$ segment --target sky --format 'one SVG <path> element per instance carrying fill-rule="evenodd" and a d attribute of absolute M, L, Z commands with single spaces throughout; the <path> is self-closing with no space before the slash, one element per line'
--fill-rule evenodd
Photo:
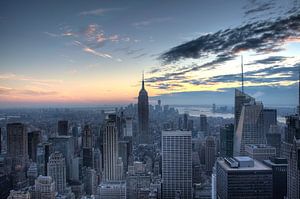
<path fill-rule="evenodd" d="M 245 91 L 267 104 L 286 105 L 297 105 L 297 90 L 298 70 L 300 66 L 300 0 L 229 0 L 189 0 L 185 1 L 169 0 L 162 1 L 146 0 L 126 1 L 104 0 L 67 1 L 63 0 L 28 1 L 0 0 L 0 107 L 29 106 L 45 106 L 127 104 L 136 102 L 141 83 L 142 72 L 145 73 L 146 88 L 150 97 L 150 104 L 160 99 L 166 104 L 233 104 L 234 88 L 241 88 L 241 57 L 243 55 Z"/>

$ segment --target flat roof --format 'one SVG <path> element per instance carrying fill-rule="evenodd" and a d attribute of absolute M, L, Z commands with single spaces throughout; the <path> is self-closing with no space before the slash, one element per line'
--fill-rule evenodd
<path fill-rule="evenodd" d="M 264 164 L 256 160 L 253 160 L 254 162 L 254 166 L 252 167 L 244 167 L 232 168 L 223 160 L 218 160 L 218 162 L 223 168 L 224 169 L 228 171 L 272 171 L 272 169 Z M 234 157 L 241 159 L 243 161 L 252 161 L 252 159 L 253 158 L 247 157 Z"/>

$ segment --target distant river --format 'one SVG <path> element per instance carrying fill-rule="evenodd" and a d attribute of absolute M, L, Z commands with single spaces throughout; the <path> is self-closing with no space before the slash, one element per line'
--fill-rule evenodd
<path fill-rule="evenodd" d="M 232 113 L 213 113 L 211 107 L 195 106 L 184 106 L 175 105 L 171 106 L 178 110 L 179 113 L 182 114 L 187 113 L 191 116 L 199 117 L 201 113 L 207 116 L 208 117 L 218 117 L 227 118 L 234 118 L 234 114 Z M 278 122 L 283 123 L 285 123 L 285 117 L 279 116 L 277 118 Z M 230 109 L 231 109 L 231 107 L 227 107 Z"/>

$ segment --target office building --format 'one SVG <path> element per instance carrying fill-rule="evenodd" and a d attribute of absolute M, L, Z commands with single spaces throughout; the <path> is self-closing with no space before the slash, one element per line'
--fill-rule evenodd
<path fill-rule="evenodd" d="M 245 156 L 239 156 L 241 157 L 227 158 L 217 160 L 216 167 L 216 178 L 217 182 L 216 186 L 218 199 L 236 199 L 245 198 L 268 199 L 272 199 L 272 169 L 264 164 L 249 157 Z"/>
<path fill-rule="evenodd" d="M 35 162 L 37 161 L 37 157 L 35 156 L 37 156 L 36 152 L 37 154 L 37 145 L 40 143 L 41 139 L 41 132 L 39 131 L 33 131 L 28 133 L 28 151 L 29 159 L 30 159 Z"/>
<path fill-rule="evenodd" d="M 66 166 L 65 159 L 62 153 L 56 151 L 50 155 L 48 165 L 47 163 L 48 170 L 47 168 L 48 172 L 47 176 L 51 176 L 55 183 L 56 191 L 61 194 L 62 194 L 65 192 L 66 188 Z"/>
<path fill-rule="evenodd" d="M 32 162 L 29 167 L 27 171 L 27 177 L 29 180 L 29 184 L 30 186 L 34 185 L 35 181 L 35 180 L 38 176 L 38 172 L 37 165 L 35 162 Z"/>
<path fill-rule="evenodd" d="M 107 120 L 106 123 L 105 131 L 103 137 L 103 153 L 104 173 L 104 180 L 107 181 L 116 180 L 117 176 L 116 167 L 118 159 L 118 136 L 117 132 L 116 123 L 112 120 Z"/>
<path fill-rule="evenodd" d="M 256 101 L 255 100 L 254 98 L 248 95 L 242 91 L 235 89 L 235 98 L 234 115 L 234 121 L 235 133 L 238 126 L 242 109 L 245 103 L 246 104 L 252 102 Z"/>
<path fill-rule="evenodd" d="M 7 154 L 12 161 L 12 165 L 11 165 L 13 170 L 16 168 L 20 168 L 24 169 L 25 168 L 28 161 L 28 136 L 27 132 L 26 127 L 24 124 L 20 123 L 11 123 L 7 124 L 7 136 L 8 150 L 8 154 Z"/>
<path fill-rule="evenodd" d="M 246 104 L 245 103 L 242 107 L 237 128 L 234 137 L 234 156 L 239 156 L 244 155 L 246 154 L 245 149 L 245 145 L 250 144 L 264 144 L 266 141 L 265 136 L 263 132 L 263 104 L 260 102 L 251 101 L 253 102 Z"/>
<path fill-rule="evenodd" d="M 271 126 L 273 125 L 277 125 L 277 110 L 275 109 L 264 109 L 263 112 L 263 124 L 264 134 L 265 134 L 269 133 L 270 129 Z"/>
<path fill-rule="evenodd" d="M 14 190 L 12 190 L 11 189 L 10 194 L 7 199 L 31 199 L 30 194 L 28 191 L 16 190 L 18 191 Z"/>
<path fill-rule="evenodd" d="M 283 158 L 273 158 L 269 160 L 264 160 L 264 164 L 265 164 L 271 168 L 272 168 L 272 173 L 273 199 L 284 199 L 286 195 L 287 191 L 287 159 Z"/>
<path fill-rule="evenodd" d="M 246 155 L 256 160 L 261 161 L 270 159 L 276 157 L 276 149 L 273 147 L 268 145 L 262 144 L 249 144 L 245 146 Z"/>
<path fill-rule="evenodd" d="M 37 146 L 37 162 L 38 174 L 46 176 L 47 174 L 47 165 L 50 155 L 52 151 L 52 144 L 50 143 L 39 143 Z"/>
<path fill-rule="evenodd" d="M 180 193 L 182 198 L 192 198 L 192 154 L 191 131 L 162 131 L 162 182 L 163 180 L 162 190 L 163 198 L 167 199 L 170 198 L 175 199 L 176 193 Z"/>
<path fill-rule="evenodd" d="M 83 178 L 84 188 L 87 195 L 95 195 L 97 191 L 97 187 L 98 183 L 96 171 L 93 169 L 89 167 L 83 168 L 84 170 L 83 174 Z"/>
<path fill-rule="evenodd" d="M 67 136 L 68 134 L 68 128 L 69 130 L 68 121 L 66 120 L 62 120 L 58 121 L 58 123 L 57 132 L 59 136 Z"/>
<path fill-rule="evenodd" d="M 92 131 L 89 125 L 85 125 L 83 130 L 82 141 L 82 147 L 85 148 L 92 148 L 93 146 L 93 136 Z"/>
<path fill-rule="evenodd" d="M 210 136 L 208 136 L 207 138 L 206 136 L 205 147 L 205 168 L 206 172 L 211 173 L 214 165 L 215 164 L 216 156 L 216 145 L 214 137 Z"/>
<path fill-rule="evenodd" d="M 233 155 L 233 148 L 234 130 L 234 125 L 232 124 L 226 124 L 225 127 L 221 128 L 220 131 L 220 153 L 221 157 L 232 157 Z"/>
<path fill-rule="evenodd" d="M 68 180 L 72 179 L 72 172 L 71 174 L 72 169 L 71 166 L 72 160 L 74 157 L 75 150 L 74 147 L 74 138 L 71 136 L 56 136 L 58 137 L 53 137 L 49 138 L 49 142 L 53 143 L 52 144 L 52 151 L 58 151 L 62 153 L 64 158 L 65 158 L 67 171 L 66 175 L 67 179 Z"/>
<path fill-rule="evenodd" d="M 287 159 L 288 163 L 287 172 L 287 199 L 299 198 L 300 196 L 300 188 L 299 184 L 300 180 L 300 163 L 298 159 L 299 159 L 300 155 L 300 120 L 299 115 L 291 115 L 286 118 L 286 123 L 287 125 L 285 133 L 285 137 L 282 143 L 282 156 Z"/>
<path fill-rule="evenodd" d="M 267 145 L 274 147 L 276 150 L 276 156 L 279 157 L 281 153 L 281 135 L 279 131 L 279 127 L 276 125 L 271 125 L 269 129 L 269 131 L 266 135 L 266 141 Z"/>
<path fill-rule="evenodd" d="M 199 130 L 203 133 L 204 137 L 207 136 L 208 136 L 208 127 L 207 116 L 202 114 L 200 116 L 200 128 Z"/>
<path fill-rule="evenodd" d="M 98 187 L 98 195 L 100 199 L 126 199 L 126 183 L 122 181 L 117 181 L 115 182 L 109 182 L 101 183 Z"/>
<path fill-rule="evenodd" d="M 56 192 L 55 189 L 55 183 L 52 178 L 53 177 L 48 176 L 44 176 L 40 175 L 35 181 L 35 182 L 32 193 L 31 194 L 32 199 L 55 199 Z"/>

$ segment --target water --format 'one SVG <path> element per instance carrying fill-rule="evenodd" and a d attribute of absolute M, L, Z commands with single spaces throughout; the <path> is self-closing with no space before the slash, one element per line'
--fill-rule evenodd
<path fill-rule="evenodd" d="M 175 106 L 175 105 L 171 107 L 173 107 L 178 110 L 179 113 L 181 114 L 188 113 L 190 116 L 199 117 L 201 113 L 202 114 L 206 115 L 208 117 L 221 117 L 226 119 L 233 118 L 234 118 L 234 114 L 232 113 L 213 113 L 211 107 L 199 106 Z M 278 114 L 277 118 L 278 122 L 283 123 L 285 123 L 285 119 L 286 120 L 284 116 L 279 116 Z M 229 109 L 231 108 L 230 106 Z"/>

